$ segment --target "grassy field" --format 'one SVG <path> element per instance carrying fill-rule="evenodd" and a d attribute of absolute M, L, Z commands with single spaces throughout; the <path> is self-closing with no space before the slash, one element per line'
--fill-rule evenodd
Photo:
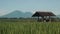
<path fill-rule="evenodd" d="M 42 22 L 32 21 L 26 20 L 28 21 L 24 20 L 26 21 L 18 20 L 7 20 L 3 21 L 5 20 L 0 20 L 0 34 L 60 34 L 60 22 Z"/>

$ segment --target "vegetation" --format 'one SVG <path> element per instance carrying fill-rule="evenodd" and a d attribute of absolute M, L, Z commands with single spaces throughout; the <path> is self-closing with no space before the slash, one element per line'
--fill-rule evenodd
<path fill-rule="evenodd" d="M 29 20 L 22 20 L 16 19 L 18 20 L 14 19 L 15 20 L 11 19 L 10 20 L 8 19 L 1 19 L 0 22 L 0 34 L 60 34 L 60 22 L 40 22 Z"/>

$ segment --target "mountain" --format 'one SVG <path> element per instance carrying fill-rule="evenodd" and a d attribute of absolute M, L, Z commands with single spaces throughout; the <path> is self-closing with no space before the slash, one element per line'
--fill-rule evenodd
<path fill-rule="evenodd" d="M 55 15 L 59 18 L 60 18 L 60 15 Z"/>
<path fill-rule="evenodd" d="M 0 17 L 5 18 L 17 18 L 24 17 L 25 18 L 33 16 L 32 15 L 32 13 L 30 12 L 25 12 L 25 13 L 21 11 L 17 10 L 15 11 L 14 11 L 6 15 Z"/>
<path fill-rule="evenodd" d="M 32 13 L 30 12 L 25 12 L 24 15 L 24 17 L 32 17 Z"/>

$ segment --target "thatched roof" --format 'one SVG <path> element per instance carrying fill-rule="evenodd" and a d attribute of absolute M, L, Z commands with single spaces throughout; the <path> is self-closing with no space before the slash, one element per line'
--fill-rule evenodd
<path fill-rule="evenodd" d="M 51 12 L 36 12 L 36 13 L 32 15 L 32 17 L 41 16 L 54 16 L 56 15 Z"/>

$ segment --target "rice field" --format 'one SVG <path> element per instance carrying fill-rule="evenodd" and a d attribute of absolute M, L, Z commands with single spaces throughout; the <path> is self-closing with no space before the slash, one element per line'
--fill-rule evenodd
<path fill-rule="evenodd" d="M 0 34 L 60 34 L 60 22 L 43 22 L 31 21 L 27 20 L 29 21 L 11 21 L 5 20 L 7 21 L 2 20 L 2 22 L 0 19 Z"/>

